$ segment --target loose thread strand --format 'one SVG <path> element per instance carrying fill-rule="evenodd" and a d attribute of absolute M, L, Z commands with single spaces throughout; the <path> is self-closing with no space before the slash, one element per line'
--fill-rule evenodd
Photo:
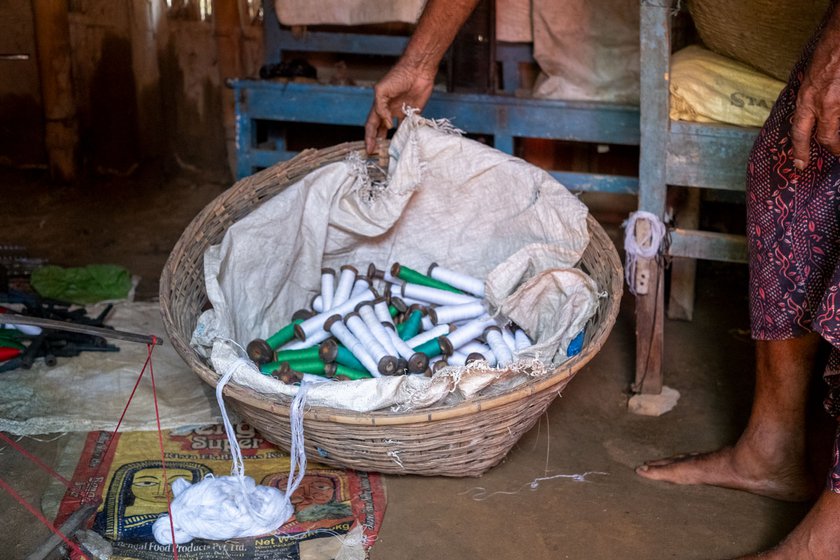
<path fill-rule="evenodd" d="M 168 481 L 163 442 L 163 438 L 160 421 L 159 407 L 157 397 L 155 380 L 151 358 L 154 345 L 150 343 L 149 348 L 149 353 L 147 361 L 149 368 L 157 428 L 159 445 L 161 457 L 161 461 L 165 492 L 167 501 L 167 510 L 169 514 L 170 528 L 172 532 L 173 559 L 178 560 L 177 544 L 175 538 L 175 533 L 171 505 L 172 498 L 171 491 Z"/>

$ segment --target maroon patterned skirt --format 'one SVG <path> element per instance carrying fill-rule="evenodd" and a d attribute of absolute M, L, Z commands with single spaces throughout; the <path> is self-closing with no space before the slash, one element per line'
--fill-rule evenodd
<path fill-rule="evenodd" d="M 759 340 L 784 340 L 817 331 L 832 347 L 824 376 L 829 388 L 825 406 L 831 416 L 840 417 L 840 161 L 812 138 L 809 163 L 805 170 L 799 172 L 793 165 L 791 138 L 791 123 L 800 84 L 813 52 L 818 32 L 793 70 L 787 86 L 781 93 L 750 154 L 747 177 L 747 230 L 750 260 L 750 304 L 752 337 Z M 835 443 L 834 469 L 829 482 L 832 490 L 840 494 L 840 440 Z"/>

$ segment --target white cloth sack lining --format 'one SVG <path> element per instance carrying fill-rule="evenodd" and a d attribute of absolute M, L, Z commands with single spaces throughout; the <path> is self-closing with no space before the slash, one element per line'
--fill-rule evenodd
<path fill-rule="evenodd" d="M 524 360 L 537 358 L 550 367 L 564 361 L 566 346 L 596 312 L 599 293 L 595 282 L 575 267 L 589 241 L 585 206 L 546 172 L 522 160 L 463 137 L 445 121 L 430 121 L 410 112 L 391 142 L 389 168 L 385 184 L 372 181 L 360 157 L 320 167 L 262 204 L 228 229 L 221 243 L 205 251 L 206 288 L 212 308 L 201 315 L 191 343 L 199 353 L 210 358 L 216 372 L 227 370 L 238 353 L 225 339 L 230 338 L 245 346 L 252 338 L 266 338 L 288 322 L 293 311 L 306 305 L 320 291 L 320 269 L 350 264 L 365 268 L 371 261 L 382 269 L 394 261 L 422 271 L 432 262 L 486 279 L 490 310 L 514 319 L 536 343 L 517 357 Z M 435 405 L 451 394 L 466 377 L 481 376 L 485 388 L 501 374 L 497 371 L 470 367 L 470 375 L 401 376 L 337 383 L 321 383 L 309 388 L 308 403 L 363 412 L 390 407 L 397 411 Z M 266 394 L 294 395 L 296 388 L 239 367 L 232 381 Z M 478 392 L 472 380 L 469 395 Z"/>

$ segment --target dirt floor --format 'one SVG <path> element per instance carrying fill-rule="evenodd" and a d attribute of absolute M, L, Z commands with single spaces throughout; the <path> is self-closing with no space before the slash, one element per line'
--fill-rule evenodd
<path fill-rule="evenodd" d="M 626 409 L 634 352 L 633 299 L 625 295 L 620 316 L 606 347 L 574 379 L 535 428 L 528 432 L 503 462 L 481 478 L 458 479 L 386 476 L 388 506 L 381 534 L 370 555 L 374 559 L 505 559 L 644 560 L 656 558 L 723 559 L 766 548 L 778 542 L 806 512 L 808 504 L 788 504 L 735 491 L 702 487 L 678 487 L 641 480 L 632 469 L 645 459 L 696 450 L 709 450 L 733 441 L 746 421 L 752 390 L 752 345 L 747 332 L 746 266 L 701 263 L 694 322 L 666 322 L 665 382 L 683 395 L 676 409 L 659 418 L 633 416 Z M 65 266 L 104 263 L 122 264 L 141 277 L 137 299 L 156 298 L 158 276 L 172 247 L 191 218 L 229 183 L 185 176 L 169 179 L 148 170 L 127 178 L 98 179 L 73 187 L 51 186 L 41 172 L 1 171 L 0 244 L 24 244 L 31 254 Z M 5 493 L 0 491 L 0 509 L 5 528 L 0 534 L 0 558 L 23 558 L 50 533 Z M 39 504 L 48 479 L 7 447 L 0 450 L 0 475 L 33 504 Z M 24 438 L 21 443 L 48 463 L 56 463 L 66 439 Z M 586 483 L 564 476 L 587 473 Z M 618 238 L 618 223 L 607 223 L 609 230 Z M 828 456 L 824 445 L 819 456 Z"/>

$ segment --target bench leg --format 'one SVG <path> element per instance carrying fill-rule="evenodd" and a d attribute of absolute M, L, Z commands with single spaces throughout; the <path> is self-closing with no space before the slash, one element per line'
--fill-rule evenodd
<path fill-rule="evenodd" d="M 646 294 L 636 295 L 636 370 L 635 381 L 632 388 L 633 392 L 645 394 L 661 394 L 663 383 L 662 363 L 663 351 L 664 300 L 664 269 L 654 261 L 647 261 L 650 265 L 650 288 Z M 637 266 L 642 264 L 641 259 Z"/>

